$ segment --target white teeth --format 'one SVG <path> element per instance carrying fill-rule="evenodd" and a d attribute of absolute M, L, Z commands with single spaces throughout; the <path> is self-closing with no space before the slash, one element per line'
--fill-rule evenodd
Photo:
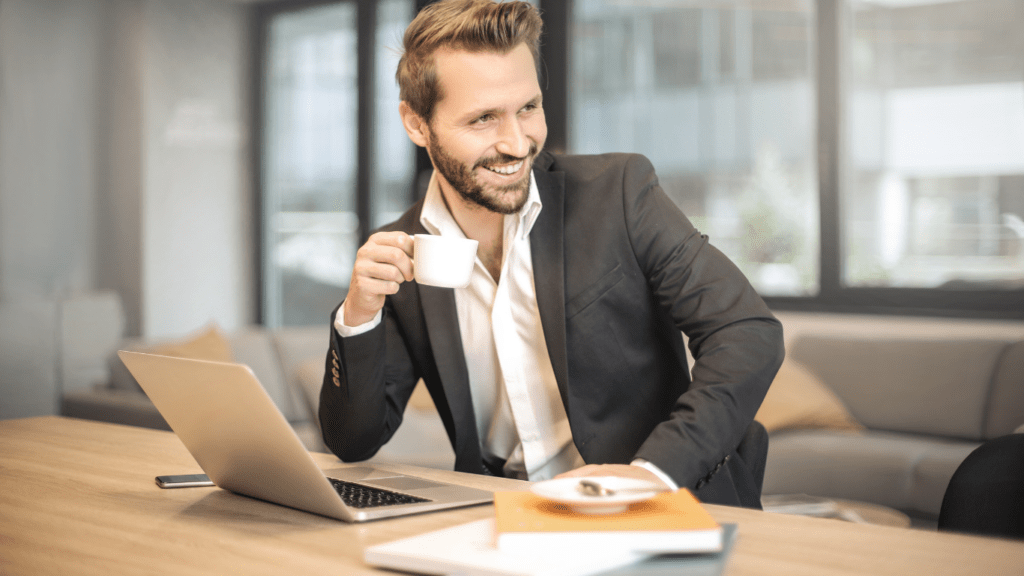
<path fill-rule="evenodd" d="M 505 175 L 510 175 L 515 173 L 519 171 L 523 164 L 523 160 L 517 163 L 510 166 L 502 167 L 488 167 L 488 169 L 494 172 Z"/>

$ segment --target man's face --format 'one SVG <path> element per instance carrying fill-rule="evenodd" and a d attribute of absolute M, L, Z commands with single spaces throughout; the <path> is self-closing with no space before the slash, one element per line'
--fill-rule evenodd
<path fill-rule="evenodd" d="M 426 147 L 434 165 L 442 180 L 442 190 L 447 185 L 456 192 L 461 200 L 497 213 L 508 214 L 517 212 L 527 200 L 533 160 L 543 147 L 547 134 L 541 93 L 531 52 L 523 43 L 506 55 L 445 50 L 435 55 L 438 78 L 444 97 L 437 104 L 426 134 Z"/>

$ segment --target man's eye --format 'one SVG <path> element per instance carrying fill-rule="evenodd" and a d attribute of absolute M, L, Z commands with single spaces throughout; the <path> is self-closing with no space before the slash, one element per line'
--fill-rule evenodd
<path fill-rule="evenodd" d="M 479 117 L 472 122 L 476 123 L 485 123 L 493 119 L 493 115 L 489 114 Z"/>

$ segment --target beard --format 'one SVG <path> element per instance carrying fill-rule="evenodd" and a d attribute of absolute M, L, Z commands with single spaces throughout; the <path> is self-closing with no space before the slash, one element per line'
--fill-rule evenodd
<path fill-rule="evenodd" d="M 471 168 L 458 161 L 430 135 L 427 142 L 427 149 L 436 169 L 461 197 L 467 201 L 490 211 L 505 215 L 517 213 L 525 204 L 528 198 L 533 160 L 539 152 L 537 144 L 532 142 L 527 156 L 523 158 L 502 154 L 481 158 Z M 525 162 L 526 171 L 519 180 L 502 186 L 486 186 L 479 182 L 475 175 L 476 169 L 497 165 L 505 165 L 521 160 Z"/>

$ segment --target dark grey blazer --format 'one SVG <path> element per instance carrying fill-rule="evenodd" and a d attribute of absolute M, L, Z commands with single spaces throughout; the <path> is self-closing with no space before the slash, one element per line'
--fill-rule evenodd
<path fill-rule="evenodd" d="M 734 452 L 760 404 L 784 356 L 781 326 L 739 270 L 701 235 L 660 188 L 652 164 L 640 155 L 563 156 L 541 153 L 533 168 L 543 207 L 530 236 L 537 298 L 546 342 L 576 446 L 586 463 L 627 463 L 639 457 L 656 464 L 681 486 L 693 487 Z M 343 339 L 333 329 L 319 414 L 326 445 L 346 462 L 370 458 L 394 434 L 416 381 L 422 377 L 438 409 L 456 454 L 455 470 L 484 473 L 452 289 L 422 286 L 412 281 L 386 300 L 382 324 L 365 334 Z M 422 200 L 386 229 L 425 233 L 419 221 Z M 690 379 L 681 331 L 687 335 L 695 363 Z"/>

